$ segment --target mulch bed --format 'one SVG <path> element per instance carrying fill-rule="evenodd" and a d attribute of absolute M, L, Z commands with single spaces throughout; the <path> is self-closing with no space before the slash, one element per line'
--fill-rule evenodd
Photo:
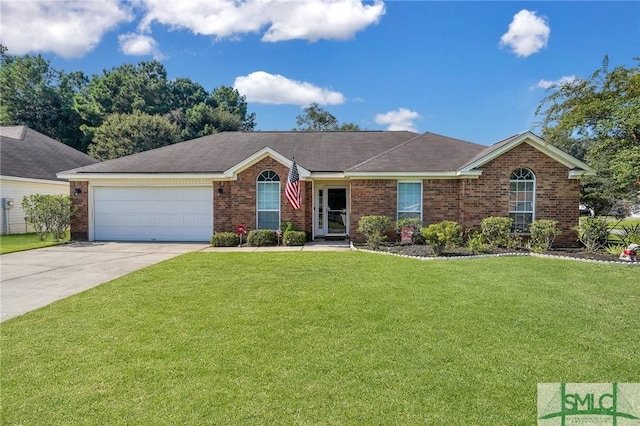
<path fill-rule="evenodd" d="M 590 252 L 583 249 L 575 248 L 555 248 L 541 254 L 547 255 L 587 260 L 610 262 L 616 262 L 619 260 L 617 255 L 613 255 L 603 251 Z M 428 245 L 415 245 L 407 244 L 403 245 L 399 244 L 388 243 L 380 246 L 377 251 L 404 256 L 419 257 L 437 257 L 433 250 Z M 522 249 L 510 250 L 498 248 L 479 253 L 474 253 L 468 249 L 463 247 L 452 249 L 446 249 L 439 257 L 461 257 L 481 255 L 502 254 L 526 254 L 530 253 L 527 249 Z M 357 248 L 364 249 L 368 249 L 367 245 L 358 245 Z"/>

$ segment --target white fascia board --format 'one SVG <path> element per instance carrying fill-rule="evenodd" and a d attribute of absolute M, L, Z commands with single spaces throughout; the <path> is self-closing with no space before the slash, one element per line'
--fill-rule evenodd
<path fill-rule="evenodd" d="M 346 177 L 344 172 L 314 172 L 310 174 L 309 179 L 312 180 L 336 180 L 345 179 Z"/>
<path fill-rule="evenodd" d="M 28 183 L 51 184 L 55 185 L 68 186 L 69 182 L 58 181 L 42 179 L 24 178 L 20 177 L 8 176 L 0 175 L 0 180 L 4 180 L 22 182 Z"/>
<path fill-rule="evenodd" d="M 201 179 L 224 180 L 230 180 L 222 173 L 61 173 L 56 175 L 60 178 L 76 181 L 89 181 L 95 179 L 111 179 L 118 180 L 141 179 Z"/>
<path fill-rule="evenodd" d="M 585 176 L 594 176 L 597 174 L 595 170 L 591 169 L 587 170 L 578 169 L 574 169 L 569 171 L 569 179 L 580 179 Z"/>
<path fill-rule="evenodd" d="M 293 161 L 269 147 L 265 147 L 242 161 L 223 172 L 223 176 L 228 179 L 236 179 L 239 173 L 263 159 L 269 156 L 289 168 L 291 168 Z M 298 164 L 297 166 L 300 179 L 304 179 L 309 177 L 311 173 L 307 170 Z"/>

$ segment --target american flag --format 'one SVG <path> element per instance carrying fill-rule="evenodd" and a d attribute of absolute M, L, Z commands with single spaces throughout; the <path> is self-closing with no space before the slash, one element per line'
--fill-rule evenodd
<path fill-rule="evenodd" d="M 285 195 L 289 203 L 294 210 L 298 210 L 301 206 L 300 183 L 299 179 L 299 175 L 296 163 L 294 161 L 289 172 L 285 190 Z"/>

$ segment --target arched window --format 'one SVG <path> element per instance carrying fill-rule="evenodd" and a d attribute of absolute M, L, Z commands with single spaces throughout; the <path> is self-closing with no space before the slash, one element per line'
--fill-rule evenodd
<path fill-rule="evenodd" d="M 535 176 L 533 172 L 526 168 L 520 168 L 513 171 L 510 178 L 509 215 L 514 220 L 512 230 L 519 232 L 528 232 L 528 227 L 535 218 Z"/>
<path fill-rule="evenodd" d="M 268 229 L 277 230 L 280 226 L 280 178 L 276 172 L 268 170 L 261 173 L 257 179 L 257 229 Z"/>

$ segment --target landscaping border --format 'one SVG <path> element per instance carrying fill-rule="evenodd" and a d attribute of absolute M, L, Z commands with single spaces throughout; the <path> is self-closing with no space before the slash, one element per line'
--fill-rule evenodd
<path fill-rule="evenodd" d="M 546 254 L 542 253 L 522 252 L 517 252 L 475 255 L 463 256 L 437 256 L 429 257 L 405 255 L 356 247 L 351 241 L 350 244 L 350 248 L 354 251 L 360 251 L 406 258 L 410 258 L 423 261 L 442 260 L 453 260 L 476 259 L 480 258 L 503 257 L 529 256 L 545 258 L 558 259 L 610 265 L 640 266 L 640 262 L 626 262 L 613 260 L 611 261 L 580 258 L 568 256 Z"/>

